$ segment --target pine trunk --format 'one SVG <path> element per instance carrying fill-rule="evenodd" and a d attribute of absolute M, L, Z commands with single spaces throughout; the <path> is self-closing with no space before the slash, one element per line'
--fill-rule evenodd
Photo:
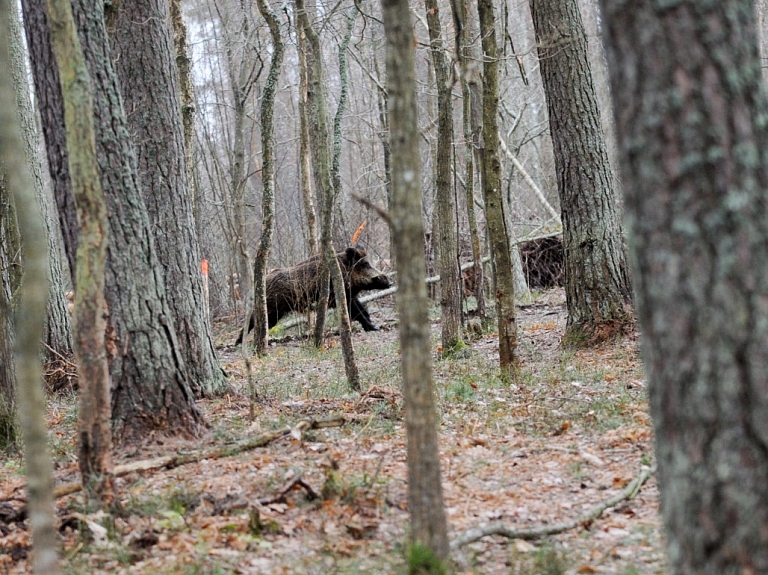
<path fill-rule="evenodd" d="M 530 0 L 537 41 L 537 47 L 549 113 L 550 131 L 553 143 L 563 231 L 566 296 L 568 315 L 564 343 L 577 346 L 593 344 L 623 332 L 633 324 L 630 310 L 631 288 L 621 225 L 611 171 L 603 133 L 600 112 L 587 53 L 587 41 L 577 0 Z"/>
<path fill-rule="evenodd" d="M 131 110 L 127 120 L 138 154 L 138 166 L 143 198 L 148 210 L 165 284 L 173 287 L 167 293 L 177 336 L 195 395 L 209 397 L 228 390 L 229 386 L 217 362 L 203 297 L 200 250 L 194 224 L 184 142 L 178 70 L 174 59 L 168 0 L 121 0 L 114 21 L 114 32 L 111 38 L 114 60 L 126 109 Z"/>
<path fill-rule="evenodd" d="M 93 87 L 99 169 L 109 217 L 109 243 L 106 267 L 106 299 L 109 312 L 107 337 L 112 389 L 112 420 L 114 435 L 124 441 L 143 437 L 155 430 L 184 434 L 197 434 L 202 417 L 194 402 L 170 315 L 145 206 L 139 195 L 135 155 L 131 145 L 107 41 L 101 4 L 92 5 L 77 1 L 73 8 Z M 62 138 L 64 131 L 63 103 L 59 85 L 58 72 L 50 49 L 48 25 L 41 0 L 24 0 L 23 4 L 26 32 L 49 164 L 68 258 L 72 263 L 77 248 L 76 221 L 66 149 Z"/>
<path fill-rule="evenodd" d="M 761 74 L 752 1 L 726 0 L 719 2 L 639 3 L 603 1 L 610 69 L 629 234 L 646 373 L 655 433 L 662 515 L 666 531 L 670 573 L 682 575 L 768 573 L 768 368 L 768 218 L 768 126 L 765 121 L 768 110 Z"/>

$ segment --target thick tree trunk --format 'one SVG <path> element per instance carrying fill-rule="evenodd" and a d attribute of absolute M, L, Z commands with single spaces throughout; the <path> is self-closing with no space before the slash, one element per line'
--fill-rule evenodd
<path fill-rule="evenodd" d="M 456 213 L 452 184 L 453 174 L 453 119 L 452 90 L 450 68 L 444 49 L 438 5 L 436 0 L 425 0 L 425 5 L 431 45 L 431 54 L 437 89 L 438 129 L 436 159 L 436 190 L 435 201 L 437 205 L 438 224 L 437 233 L 439 249 L 440 300 L 442 316 L 442 346 L 444 355 L 449 353 L 461 343 L 461 298 L 459 262 L 457 246 Z"/>
<path fill-rule="evenodd" d="M 18 368 L 18 390 L 19 418 L 24 444 L 31 535 L 34 548 L 32 567 L 35 574 L 55 574 L 59 572 L 57 547 L 58 543 L 53 495 L 53 467 L 47 448 L 47 437 L 45 419 L 45 400 L 43 392 L 39 356 L 48 290 L 46 275 L 47 268 L 44 229 L 33 192 L 34 186 L 28 171 L 20 133 L 14 95 L 11 82 L 6 81 L 11 76 L 7 41 L 3 40 L 0 44 L 0 75 L 4 80 L 0 84 L 0 161 L 7 171 L 7 188 L 13 196 L 17 208 L 25 258 L 23 297 L 19 303 L 15 363 Z M 8 38 L 10 12 L 7 0 L 0 2 L 0 37 Z"/>
<path fill-rule="evenodd" d="M 407 0 L 383 0 L 382 6 L 387 45 L 388 102 L 390 114 L 393 200 L 391 213 L 398 272 L 398 292 L 397 303 L 400 321 L 400 343 L 406 416 L 409 506 L 412 542 L 432 551 L 439 560 L 447 561 L 449 552 L 445 514 L 442 493 L 435 404 L 433 394 L 427 296 L 425 280 L 423 225 L 422 218 L 415 85 L 413 33 Z"/>
<path fill-rule="evenodd" d="M 72 329 L 66 292 L 70 285 L 62 261 L 63 248 L 61 236 L 55 213 L 51 205 L 50 192 L 45 189 L 42 176 L 42 167 L 38 149 L 39 137 L 34 108 L 30 98 L 26 58 L 17 6 L 13 5 L 11 9 L 10 36 L 10 53 L 12 64 L 12 73 L 27 161 L 35 186 L 35 194 L 43 215 L 48 243 L 48 260 L 49 294 L 43 340 L 45 346 L 44 355 L 48 361 L 73 355 Z"/>
<path fill-rule="evenodd" d="M 553 143 L 561 206 L 565 260 L 565 275 L 568 316 L 564 343 L 576 346 L 595 343 L 625 331 L 633 322 L 630 309 L 631 289 L 623 237 L 597 99 L 587 53 L 587 42 L 577 0 L 530 0 L 541 70 L 549 112 L 550 131 Z"/>
<path fill-rule="evenodd" d="M 656 441 L 662 511 L 672 574 L 729 574 L 768 573 L 768 348 L 768 218 L 768 126 L 765 121 L 768 107 L 761 79 L 753 8 L 751 0 L 662 4 L 603 0 L 612 89 L 616 99 L 615 110 L 638 310 Z"/>
<path fill-rule="evenodd" d="M 509 239 L 504 212 L 499 152 L 498 111 L 499 98 L 498 75 L 498 52 L 496 38 L 494 9 L 492 0 L 478 0 L 478 13 L 483 50 L 483 120 L 481 158 L 482 182 L 488 232 L 495 269 L 495 294 L 499 339 L 499 355 L 501 372 L 510 377 L 515 377 L 519 368 L 517 349 L 516 315 L 514 293 L 514 281 Z"/>
<path fill-rule="evenodd" d="M 93 86 L 97 144 L 102 188 L 105 193 L 109 218 L 109 244 L 107 258 L 106 297 L 109 312 L 107 337 L 112 387 L 112 420 L 115 436 L 125 440 L 144 437 L 151 431 L 161 429 L 171 433 L 193 434 L 197 432 L 202 419 L 194 403 L 170 315 L 145 207 L 139 195 L 135 155 L 131 145 L 107 41 L 101 4 L 77 1 L 73 7 Z M 22 6 L 36 89 L 51 174 L 69 260 L 73 262 L 77 245 L 76 224 L 64 135 L 63 103 L 59 86 L 58 72 L 50 49 L 48 26 L 41 0 L 25 0 Z"/>
<path fill-rule="evenodd" d="M 108 225 L 105 202 L 99 178 L 90 80 L 79 41 L 69 0 L 47 0 L 47 13 L 51 26 L 51 42 L 60 75 L 69 163 L 78 221 L 78 246 L 76 255 L 74 336 L 78 373 L 78 460 L 87 499 L 86 508 L 109 508 L 114 502 L 109 368 L 105 346 L 106 321 L 104 316 L 105 302 L 104 291 Z"/>
<path fill-rule="evenodd" d="M 227 390 L 229 386 L 217 361 L 203 298 L 198 237 L 195 232 L 185 155 L 178 72 L 174 59 L 168 0 L 123 0 L 118 5 L 111 42 L 114 52 L 114 60 L 126 109 L 130 111 L 128 121 L 138 154 L 138 165 L 143 197 L 152 223 L 158 256 L 167 286 L 174 286 L 167 293 L 178 338 L 193 390 L 197 396 L 212 396 Z"/>

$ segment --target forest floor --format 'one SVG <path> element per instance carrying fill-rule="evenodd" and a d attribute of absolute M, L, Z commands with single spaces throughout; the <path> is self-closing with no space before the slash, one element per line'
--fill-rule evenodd
<path fill-rule="evenodd" d="M 65 573 L 224 574 L 407 574 L 406 446 L 396 318 L 391 302 L 369 305 L 381 332 L 355 332 L 354 341 L 365 391 L 361 394 L 348 392 L 338 338 L 331 337 L 325 350 L 317 351 L 302 337 L 289 337 L 271 346 L 267 358 L 252 360 L 259 400 L 250 419 L 246 372 L 238 350 L 228 345 L 235 338 L 232 325 L 217 326 L 220 359 L 234 386 L 244 394 L 199 402 L 210 428 L 203 438 L 191 441 L 152 436 L 143 445 L 120 449 L 117 464 L 225 444 L 309 419 L 343 416 L 343 425 L 300 433 L 296 431 L 260 447 L 229 457 L 211 458 L 173 468 L 130 473 L 116 480 L 123 510 L 118 517 L 83 516 L 79 493 L 58 499 Z M 450 359 L 440 359 L 437 312 L 432 313 L 434 376 L 439 415 L 443 487 L 450 539 L 455 539 L 469 529 L 500 522 L 514 529 L 556 525 L 573 520 L 618 493 L 654 459 L 651 428 L 636 334 L 591 350 L 572 352 L 559 347 L 566 317 L 563 291 L 553 289 L 519 310 L 519 339 L 523 376 L 510 385 L 497 377 L 498 339 L 495 333 L 481 334 Z M 456 574 L 550 575 L 588 573 L 663 574 L 665 566 L 656 481 L 652 476 L 635 496 L 607 509 L 600 517 L 546 538 L 527 540 L 490 535 L 453 552 Z M 23 478 L 20 458 L 0 459 L 0 573 L 25 573 L 30 569 L 27 524 L 3 521 L 3 507 L 18 506 Z M 58 483 L 77 481 L 75 437 L 76 401 L 71 392 L 57 394 L 50 403 L 49 416 Z"/>

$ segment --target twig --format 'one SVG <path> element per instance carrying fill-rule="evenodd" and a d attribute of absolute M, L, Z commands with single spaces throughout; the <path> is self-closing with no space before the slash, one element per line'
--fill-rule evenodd
<path fill-rule="evenodd" d="M 345 420 L 341 415 L 317 420 L 309 419 L 300 420 L 293 428 L 288 427 L 266 432 L 230 445 L 217 446 L 195 452 L 181 453 L 119 465 L 114 467 L 114 476 L 119 477 L 135 471 L 144 471 L 161 468 L 170 469 L 205 459 L 215 459 L 232 456 L 242 452 L 265 446 L 279 438 L 292 434 L 296 435 L 310 429 L 320 429 L 330 427 L 338 427 L 344 424 Z M 78 492 L 83 488 L 80 482 L 73 482 L 58 486 L 54 491 L 55 498 Z M 26 504 L 17 512 L 17 517 L 22 518 L 26 516 Z"/>
<path fill-rule="evenodd" d="M 305 482 L 302 476 L 300 474 L 288 481 L 288 483 L 275 495 L 258 499 L 258 503 L 262 505 L 267 505 L 278 502 L 283 501 L 288 493 L 297 485 L 305 489 L 310 500 L 314 500 L 319 498 L 318 494 L 309 484 Z"/>
<path fill-rule="evenodd" d="M 630 499 L 635 496 L 641 487 L 655 471 L 655 465 L 653 468 L 643 467 L 638 475 L 617 495 L 597 505 L 582 515 L 573 520 L 558 524 L 537 526 L 539 527 L 516 529 L 500 523 L 493 523 L 483 527 L 468 530 L 453 540 L 450 544 L 451 549 L 455 550 L 489 535 L 501 535 L 508 538 L 517 539 L 531 540 L 563 532 L 591 522 L 598 518 L 605 510 L 616 505 L 626 499 Z"/>
<path fill-rule="evenodd" d="M 369 200 L 360 196 L 356 194 L 352 193 L 351 197 L 370 209 L 377 213 L 391 228 L 392 224 L 392 220 L 388 212 L 382 208 L 381 208 Z"/>

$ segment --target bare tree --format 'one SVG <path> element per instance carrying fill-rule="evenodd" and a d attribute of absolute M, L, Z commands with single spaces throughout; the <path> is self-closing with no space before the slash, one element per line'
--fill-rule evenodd
<path fill-rule="evenodd" d="M 603 0 L 611 82 L 616 101 L 615 111 L 637 301 L 656 442 L 661 503 L 671 574 L 734 574 L 768 572 L 768 459 L 765 414 L 768 409 L 768 307 L 768 219 L 768 128 L 764 119 L 768 108 L 760 71 L 755 17 L 751 0 L 727 0 L 715 3 L 683 2 L 668 7 L 656 3 Z"/>
<path fill-rule="evenodd" d="M 537 46 L 549 112 L 550 131 L 554 148 L 562 215 L 566 294 L 568 314 L 565 343 L 575 345 L 595 343 L 625 331 L 634 322 L 630 309 L 631 289 L 622 230 L 602 126 L 599 108 L 588 59 L 586 37 L 577 0 L 530 0 L 537 41 Z"/>
<path fill-rule="evenodd" d="M 254 317 L 255 345 L 257 354 L 262 355 L 267 352 L 268 334 L 266 281 L 268 263 L 274 234 L 274 213 L 275 209 L 274 186 L 274 105 L 278 79 L 285 49 L 280 30 L 280 23 L 267 0 L 257 0 L 259 11 L 268 23 L 272 40 L 272 58 L 268 75 L 262 96 L 261 114 L 262 158 L 262 229 L 254 266 Z"/>
<path fill-rule="evenodd" d="M 393 197 L 391 216 L 397 263 L 399 288 L 397 302 L 400 319 L 400 342 L 406 417 L 408 474 L 408 497 L 413 543 L 429 549 L 439 561 L 447 561 L 449 552 L 446 522 L 442 493 L 435 406 L 433 394 L 427 299 L 425 279 L 423 222 L 421 216 L 420 172 L 416 107 L 413 32 L 407 0 L 382 0 L 387 50 L 387 78 L 389 115 L 391 131 L 390 144 L 391 148 Z"/>
<path fill-rule="evenodd" d="M 296 0 L 297 20 L 307 38 L 307 58 L 309 74 L 309 91 L 307 99 L 310 121 L 310 135 L 315 143 L 312 147 L 313 170 L 317 189 L 322 200 L 321 229 L 321 252 L 324 263 L 322 267 L 323 280 L 317 310 L 317 316 L 314 335 L 315 345 L 321 346 L 324 338 L 325 320 L 332 282 L 335 287 L 333 293 L 340 322 L 340 328 L 346 373 L 351 389 L 360 390 L 359 372 L 354 357 L 354 350 L 351 339 L 351 328 L 343 277 L 332 241 L 333 218 L 336 193 L 332 179 L 329 148 L 329 131 L 327 125 L 324 80 L 320 42 L 307 13 L 303 0 Z"/>
<path fill-rule="evenodd" d="M 47 448 L 47 438 L 45 420 L 45 402 L 40 374 L 39 343 L 42 334 L 48 290 L 46 276 L 46 244 L 41 217 L 34 197 L 32 180 L 29 174 L 19 130 L 13 89 L 11 82 L 3 81 L 0 85 L 0 147 L 0 161 L 5 166 L 7 178 L 6 185 L 14 196 L 25 255 L 24 293 L 19 305 L 15 359 L 17 370 L 20 423 L 24 443 L 30 522 L 34 552 L 32 564 L 35 575 L 59 573 L 56 522 L 53 496 L 53 467 Z M 0 76 L 6 79 L 12 75 L 7 41 L 1 41 L 0 46 Z M 9 36 L 10 1 L 0 1 L 0 33 L 6 40 Z"/>
<path fill-rule="evenodd" d="M 489 240 L 495 269 L 495 294 L 499 339 L 499 355 L 501 372 L 514 378 L 519 368 L 519 359 L 517 355 L 517 340 L 513 269 L 503 200 L 499 151 L 498 111 L 499 107 L 498 62 L 499 57 L 496 38 L 494 9 L 492 0 L 478 0 L 478 13 L 483 52 L 483 117 L 482 142 L 480 151 L 483 192 Z"/>
<path fill-rule="evenodd" d="M 479 75 L 475 61 L 480 59 L 472 41 L 472 31 L 476 22 L 466 0 L 453 0 L 451 4 L 454 23 L 456 50 L 461 70 L 462 106 L 462 123 L 464 139 L 465 186 L 465 199 L 470 240 L 474 265 L 472 269 L 477 316 L 483 321 L 487 316 L 484 291 L 484 271 L 482 263 L 482 249 L 475 205 L 475 176 L 477 172 L 475 158 L 479 148 L 482 123 L 479 117 L 482 104 L 482 98 L 479 82 Z"/>
<path fill-rule="evenodd" d="M 435 177 L 435 199 L 438 223 L 437 234 L 439 246 L 440 286 L 440 300 L 442 316 L 442 343 L 443 353 L 448 353 L 461 343 L 461 306 L 460 273 L 457 246 L 456 221 L 456 209 L 453 194 L 453 135 L 452 80 L 448 61 L 443 43 L 439 10 L 437 0 L 424 0 L 429 33 L 432 63 L 434 68 L 437 91 L 438 130 Z"/>
<path fill-rule="evenodd" d="M 296 26 L 297 46 L 299 66 L 299 92 L 298 97 L 299 119 L 299 159 L 300 165 L 299 180 L 307 225 L 308 244 L 310 255 L 319 254 L 317 223 L 312 187 L 312 180 L 309 123 L 307 97 L 308 93 L 309 75 L 306 53 L 308 49 L 306 35 L 301 26 Z"/>
<path fill-rule="evenodd" d="M 47 0 L 47 11 L 51 26 L 51 41 L 61 81 L 70 172 L 78 219 L 78 245 L 76 257 L 75 296 L 75 354 L 77 359 L 79 379 L 78 437 L 79 443 L 78 459 L 83 485 L 91 506 L 102 508 L 110 506 L 114 502 L 109 369 L 105 346 L 106 321 L 104 316 L 105 302 L 104 292 L 107 233 L 106 209 L 98 172 L 90 79 L 80 46 L 71 7 L 67 0 Z"/>

